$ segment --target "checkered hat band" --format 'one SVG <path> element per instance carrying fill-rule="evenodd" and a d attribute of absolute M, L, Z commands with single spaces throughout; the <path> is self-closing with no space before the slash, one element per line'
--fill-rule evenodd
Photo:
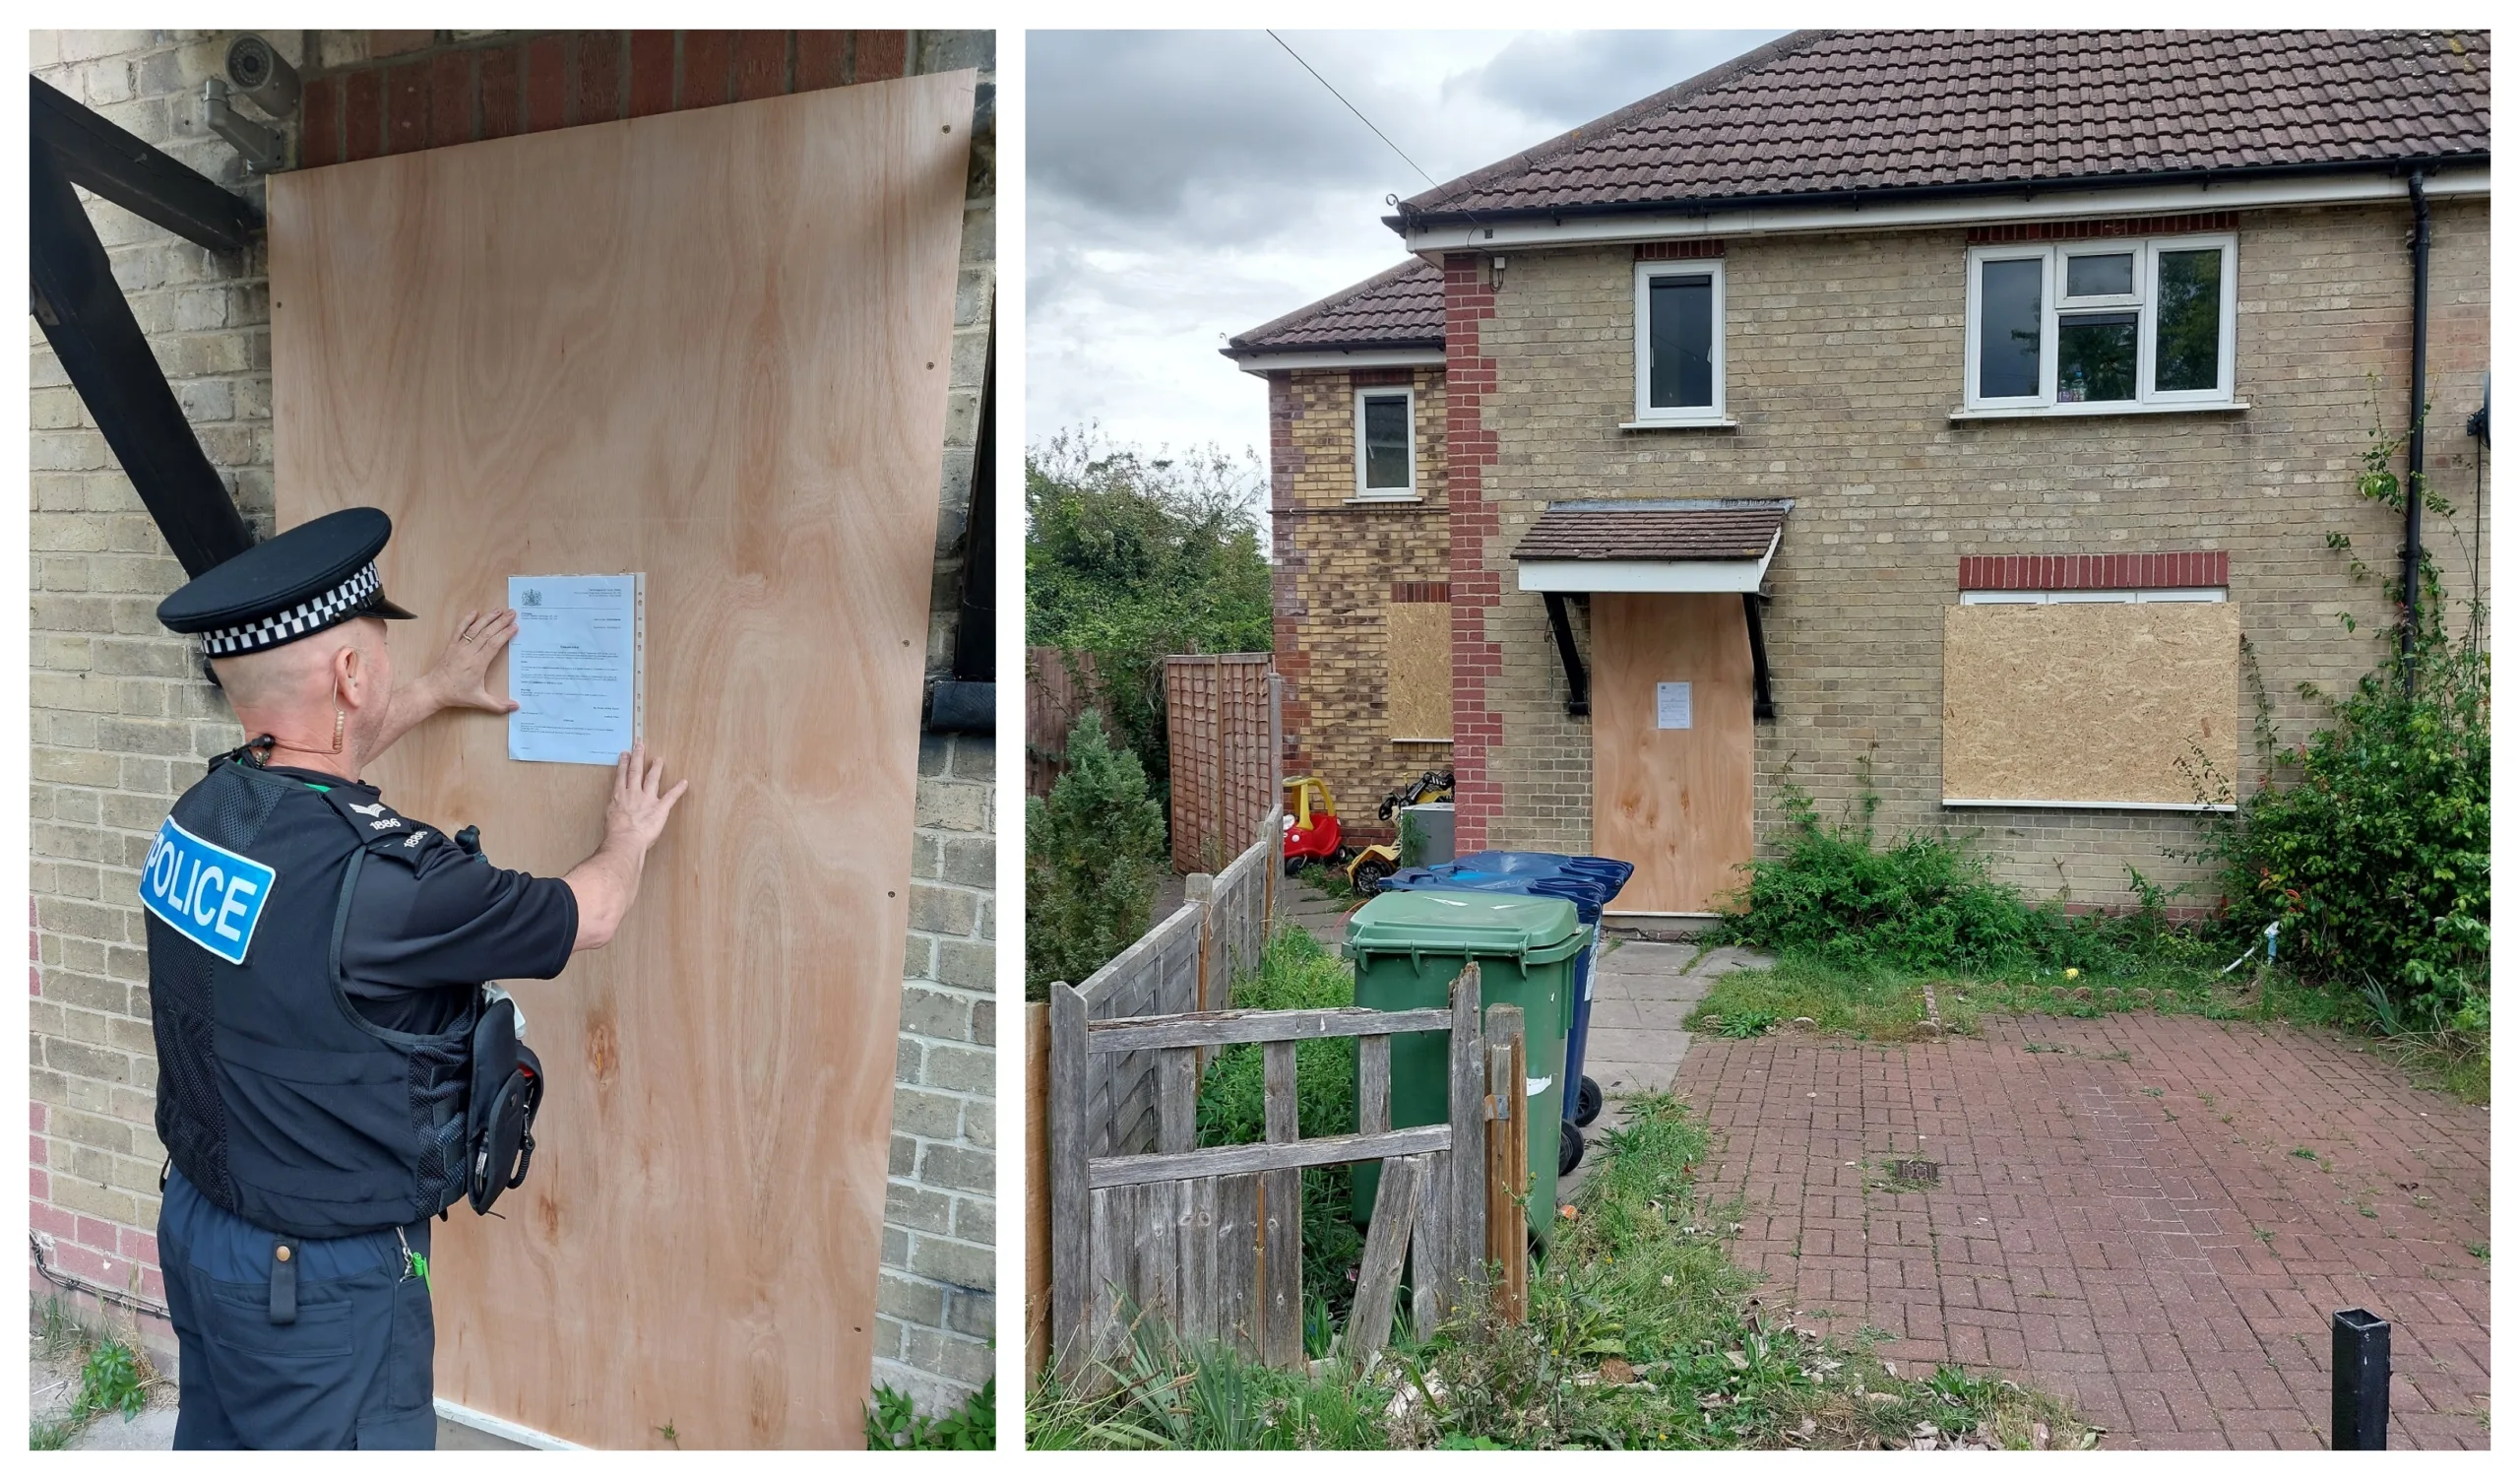
<path fill-rule="evenodd" d="M 340 585 L 287 611 L 238 626 L 212 630 L 203 635 L 210 656 L 235 656 L 277 646 L 338 623 L 366 605 L 382 588 L 377 566 L 371 562 Z"/>

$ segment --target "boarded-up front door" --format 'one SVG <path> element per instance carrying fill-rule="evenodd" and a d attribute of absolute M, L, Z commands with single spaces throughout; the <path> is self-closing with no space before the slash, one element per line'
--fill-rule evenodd
<path fill-rule="evenodd" d="M 270 186 L 274 404 L 280 523 L 290 526 L 346 504 L 381 505 L 397 526 L 381 564 L 386 589 L 422 618 L 395 625 L 397 668 L 416 676 L 466 609 L 503 603 L 508 575 L 646 572 L 647 737 L 691 790 L 648 863 L 641 899 L 616 939 L 550 982 L 511 982 L 549 1076 L 531 1178 L 484 1220 L 460 1207 L 436 1246 L 437 1392 L 473 1409 L 596 1447 L 845 1448 L 862 1444 L 885 1203 L 921 698 L 974 74 L 957 72 L 584 127 L 274 176 Z M 424 724 L 369 771 L 399 809 L 443 828 L 477 823 L 492 861 L 544 875 L 565 871 L 599 841 L 609 768 L 509 761 L 504 720 L 472 711 Z"/>
<path fill-rule="evenodd" d="M 1637 872 L 1612 907 L 1618 913 L 1684 914 L 1716 911 L 1742 880 L 1734 869 L 1752 855 L 1753 670 L 1741 601 L 1737 594 L 1603 594 L 1593 596 L 1594 851 L 1635 865 Z"/>

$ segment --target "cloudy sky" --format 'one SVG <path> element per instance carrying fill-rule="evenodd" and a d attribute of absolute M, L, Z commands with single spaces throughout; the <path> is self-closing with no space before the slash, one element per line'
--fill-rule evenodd
<path fill-rule="evenodd" d="M 1028 36 L 1028 441 L 1096 419 L 1117 443 L 1266 449 L 1265 385 L 1217 354 L 1227 338 L 1401 261 L 1385 199 L 1425 190 L 1428 185 L 1264 32 L 1031 32 Z M 1289 44 L 1439 183 L 1650 95 L 1782 33 L 1774 32 L 1281 32 Z"/>

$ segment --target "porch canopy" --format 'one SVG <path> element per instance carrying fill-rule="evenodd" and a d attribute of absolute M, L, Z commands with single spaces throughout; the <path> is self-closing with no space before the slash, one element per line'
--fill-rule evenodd
<path fill-rule="evenodd" d="M 1777 549 L 1792 500 L 1704 499 L 1663 500 L 1569 500 L 1549 505 L 1514 549 L 1521 590 L 1543 594 L 1568 685 L 1566 706 L 1569 716 L 1590 715 L 1589 680 L 1568 617 L 1569 596 L 1602 593 L 1739 594 L 1753 663 L 1754 720 L 1773 720 L 1774 708 L 1760 614 L 1760 586 Z"/>
<path fill-rule="evenodd" d="M 1520 590 L 1548 593 L 1756 593 L 1777 548 L 1792 500 L 1688 499 L 1684 500 L 1588 500 L 1551 503 L 1515 548 Z"/>

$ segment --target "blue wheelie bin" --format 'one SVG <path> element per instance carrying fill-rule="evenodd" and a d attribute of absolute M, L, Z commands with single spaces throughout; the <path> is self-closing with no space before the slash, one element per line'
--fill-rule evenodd
<path fill-rule="evenodd" d="M 1575 959 L 1575 977 L 1570 986 L 1565 1031 L 1564 1087 L 1560 1156 L 1561 1172 L 1571 1171 L 1582 1155 L 1584 1141 L 1576 1127 L 1591 1124 L 1601 1111 L 1601 1091 L 1582 1071 L 1589 1025 L 1593 970 L 1600 948 L 1600 924 L 1606 905 L 1617 896 L 1634 871 L 1633 864 L 1605 858 L 1531 852 L 1491 851 L 1465 856 L 1448 863 L 1399 870 L 1381 883 L 1381 890 L 1451 890 L 1561 897 L 1576 905 L 1580 923 L 1593 933 L 1586 950 Z"/>

